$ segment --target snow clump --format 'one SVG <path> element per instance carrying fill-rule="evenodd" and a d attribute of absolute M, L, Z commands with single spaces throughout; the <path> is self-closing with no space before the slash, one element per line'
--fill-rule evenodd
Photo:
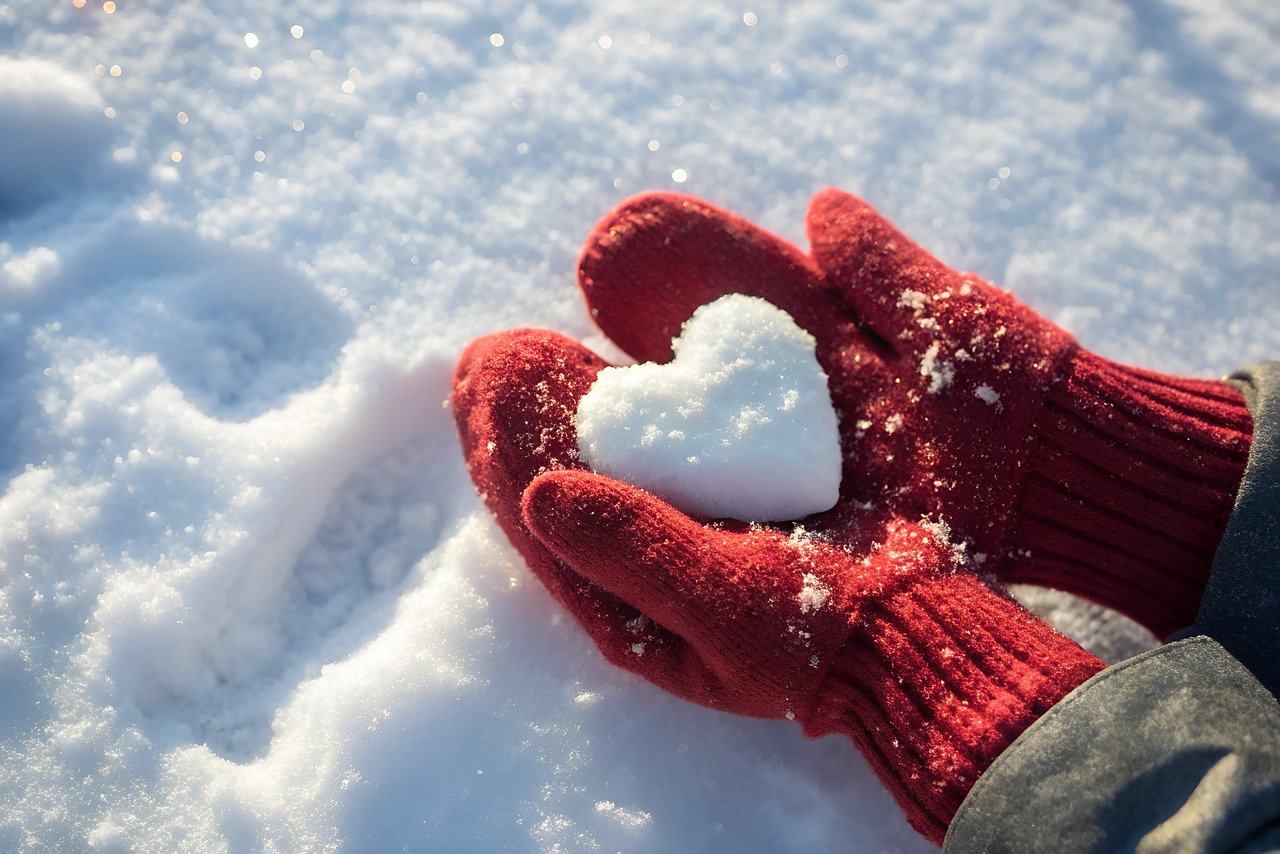
<path fill-rule="evenodd" d="M 760 298 L 731 294 L 696 310 L 673 343 L 674 359 L 668 364 L 649 363 L 603 369 L 589 392 L 581 400 L 575 421 L 581 455 L 594 470 L 651 491 L 689 513 L 754 521 L 794 520 L 832 507 L 838 498 L 841 470 L 841 455 L 836 417 L 823 371 L 815 357 L 815 339 L 782 310 Z"/>

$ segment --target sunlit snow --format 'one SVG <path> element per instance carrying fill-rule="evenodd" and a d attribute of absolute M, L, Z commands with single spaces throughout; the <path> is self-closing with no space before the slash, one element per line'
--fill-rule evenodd
<path fill-rule="evenodd" d="M 520 325 L 549 326 L 605 349 L 574 285 L 575 255 L 596 218 L 629 194 L 656 187 L 702 195 L 802 244 L 807 198 L 829 184 L 861 194 L 947 262 L 1003 284 L 1108 357 L 1206 377 L 1279 352 L 1280 7 L 1268 2 L 954 2 L 717 4 L 220 0 L 0 0 L 0 849 L 114 850 L 927 851 L 847 741 L 807 742 L 793 723 L 736 718 L 683 703 L 610 666 L 522 565 L 485 514 L 464 469 L 446 400 L 455 357 L 475 335 Z M 1069 629 L 1114 658 L 1141 647 L 1141 634 L 1095 610 L 1023 590 Z"/>

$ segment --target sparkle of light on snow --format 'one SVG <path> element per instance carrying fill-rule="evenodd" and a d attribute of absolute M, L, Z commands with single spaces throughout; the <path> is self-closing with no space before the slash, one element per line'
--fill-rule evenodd
<path fill-rule="evenodd" d="M 652 817 L 650 813 L 645 811 L 623 808 L 608 800 L 603 800 L 596 803 L 595 808 L 597 813 L 605 814 L 629 830 L 637 830 L 650 824 Z"/>
<path fill-rule="evenodd" d="M 580 403 L 575 420 L 581 456 L 593 469 L 652 491 L 685 510 L 711 516 L 760 521 L 795 519 L 832 507 L 838 496 L 842 464 L 837 426 L 825 375 L 815 359 L 815 340 L 784 311 L 759 298 L 731 294 L 696 310 L 672 345 L 676 357 L 668 364 L 647 363 L 603 370 Z"/>

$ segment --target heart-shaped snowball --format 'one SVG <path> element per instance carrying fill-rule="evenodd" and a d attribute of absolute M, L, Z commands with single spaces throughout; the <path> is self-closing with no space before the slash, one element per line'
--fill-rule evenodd
<path fill-rule="evenodd" d="M 837 502 L 841 473 L 841 455 L 836 418 L 825 375 L 815 357 L 815 340 L 785 312 L 763 299 L 733 293 L 697 309 L 673 342 L 674 359 L 668 364 L 647 363 L 603 369 L 579 405 L 575 420 L 580 454 L 593 470 L 647 490 L 689 513 L 758 522 L 796 519 L 830 508 Z"/>

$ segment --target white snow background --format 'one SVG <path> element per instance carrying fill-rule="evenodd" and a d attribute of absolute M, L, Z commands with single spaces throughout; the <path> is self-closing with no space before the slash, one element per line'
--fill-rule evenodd
<path fill-rule="evenodd" d="M 799 242 L 807 197 L 828 184 L 862 194 L 943 259 L 1003 283 L 1107 356 L 1207 377 L 1280 351 L 1280 7 L 1269 0 L 817 3 L 495 2 L 232 0 L 180 2 L 8 0 L 0 20 L 0 850 L 927 851 L 845 741 L 807 742 L 793 725 L 736 718 L 684 704 L 609 666 L 520 564 L 480 507 L 462 463 L 445 399 L 455 356 L 474 335 L 517 325 L 546 325 L 585 339 L 594 333 L 574 285 L 574 257 L 591 224 L 618 200 L 648 187 L 676 188 L 705 196 Z M 1114 657 L 1142 643 L 1137 633 L 1090 610 L 1039 598 L 1089 643 Z"/>

